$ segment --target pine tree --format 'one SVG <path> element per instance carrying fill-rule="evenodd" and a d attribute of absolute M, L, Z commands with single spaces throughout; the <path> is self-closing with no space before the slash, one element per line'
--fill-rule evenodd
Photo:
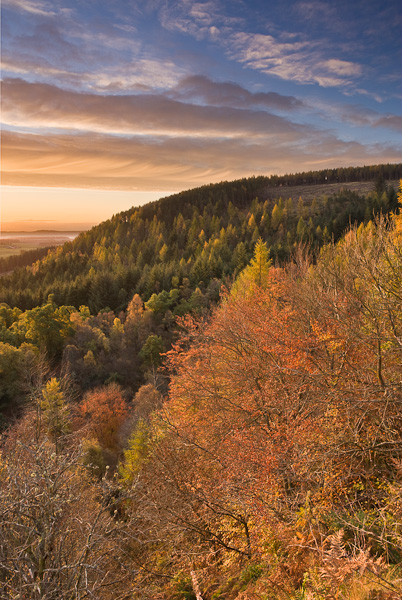
<path fill-rule="evenodd" d="M 256 286 L 264 289 L 267 283 L 269 270 L 271 265 L 271 261 L 269 257 L 269 253 L 266 242 L 264 242 L 260 237 L 255 246 L 254 255 L 249 264 L 241 273 L 235 282 L 232 288 L 232 294 L 236 294 L 240 292 L 246 292 L 252 289 Z"/>

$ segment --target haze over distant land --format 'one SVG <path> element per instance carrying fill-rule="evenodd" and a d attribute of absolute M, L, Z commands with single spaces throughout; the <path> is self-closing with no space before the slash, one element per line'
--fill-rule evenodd
<path fill-rule="evenodd" d="M 68 223 L 53 221 L 11 221 L 2 223 L 1 235 L 4 235 L 8 233 L 29 233 L 46 231 L 57 232 L 76 232 L 85 231 L 97 224 L 93 222 L 83 223 L 73 223 L 75 222 Z"/>
<path fill-rule="evenodd" d="M 100 222 L 115 213 L 174 192 L 214 182 L 258 175 L 280 174 L 346 166 L 400 162 L 402 154 L 402 47 L 401 36 L 402 14 L 399 0 L 375 0 L 249 1 L 209 0 L 205 1 L 171 0 L 84 3 L 41 0 L 2 0 L 3 135 L 2 140 L 3 185 L 2 218 L 5 222 L 28 219 L 67 222 Z"/>
<path fill-rule="evenodd" d="M 81 231 L 89 228 L 109 218 L 114 214 L 162 197 L 169 194 L 163 191 L 147 192 L 110 191 L 94 189 L 81 190 L 77 189 L 7 186 L 3 186 L 2 191 L 1 216 L 1 231 L 32 231 L 40 229 L 65 230 Z"/>

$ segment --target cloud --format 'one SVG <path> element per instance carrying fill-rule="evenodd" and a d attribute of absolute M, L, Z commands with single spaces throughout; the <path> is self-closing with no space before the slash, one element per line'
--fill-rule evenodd
<path fill-rule="evenodd" d="M 46 84 L 31 84 L 19 79 L 5 79 L 3 85 L 3 120 L 7 125 L 21 127 L 37 127 L 69 129 L 80 131 L 107 132 L 118 134 L 147 134 L 155 136 L 169 136 L 192 135 L 200 137 L 223 137 L 232 138 L 238 136 L 278 138 L 290 135 L 304 136 L 305 128 L 284 118 L 262 110 L 250 110 L 241 108 L 214 106 L 202 106 L 178 101 L 157 94 L 127 95 L 100 95 L 68 91 Z"/>
<path fill-rule="evenodd" d="M 46 16 L 53 16 L 57 13 L 52 9 L 52 4 L 44 2 L 39 2 L 32 0 L 2 0 L 3 7 L 6 7 L 23 11 L 33 14 L 37 15 Z"/>
<path fill-rule="evenodd" d="M 398 131 L 402 133 L 402 116 L 392 115 L 387 115 L 380 117 L 375 121 L 371 124 L 375 127 L 384 127 L 390 129 L 394 131 Z"/>
<path fill-rule="evenodd" d="M 210 105 L 219 106 L 230 106 L 239 108 L 262 107 L 278 110 L 289 111 L 300 109 L 305 106 L 302 101 L 292 96 L 286 96 L 273 92 L 263 92 L 253 93 L 236 83 L 232 82 L 216 82 L 204 76 L 198 75 L 183 78 L 176 87 L 170 91 L 169 96 L 182 100 L 198 100 Z"/>
<path fill-rule="evenodd" d="M 178 31 L 182 33 L 191 35 L 200 40 L 208 31 L 210 26 L 214 24 L 213 15 L 216 11 L 212 2 L 204 3 L 193 3 L 186 0 L 180 0 L 173 5 L 167 3 L 161 7 L 159 14 L 160 21 L 163 27 L 170 31 Z M 207 11 L 207 5 L 209 6 L 210 12 Z"/>
<path fill-rule="evenodd" d="M 9 64 L 13 63 L 18 67 L 19 63 L 28 62 L 35 63 L 36 68 L 33 72 L 28 71 L 29 75 L 40 76 L 42 80 L 52 80 L 52 69 L 70 72 L 69 82 L 73 80 L 74 76 L 86 75 L 88 80 L 92 78 L 95 88 L 96 76 L 100 73 L 107 73 L 111 80 L 113 69 L 120 72 L 123 66 L 132 75 L 137 74 L 146 78 L 147 69 L 153 62 L 153 67 L 150 76 L 159 76 L 166 81 L 168 75 L 175 67 L 172 62 L 162 57 L 159 70 L 156 74 L 156 59 L 152 60 L 152 48 L 147 54 L 142 51 L 144 43 L 133 24 L 125 22 L 128 10 L 117 22 L 112 14 L 105 15 L 105 10 L 112 11 L 114 6 L 100 7 L 94 18 L 80 8 L 72 9 L 60 8 L 56 2 L 52 4 L 55 12 L 46 18 L 41 14 L 36 16 L 28 14 L 16 15 L 9 11 L 3 37 L 3 55 L 7 55 Z"/>
<path fill-rule="evenodd" d="M 227 38 L 226 49 L 228 56 L 250 68 L 288 80 L 306 84 L 318 83 L 321 87 L 329 87 L 348 86 L 352 83 L 352 79 L 360 75 L 362 71 L 361 65 L 348 61 L 333 58 L 329 59 L 324 58 L 328 51 L 320 41 L 308 42 L 304 40 L 284 43 L 270 35 L 260 34 L 254 34 L 241 32 L 233 34 Z"/>
<path fill-rule="evenodd" d="M 83 75 L 81 74 L 73 73 L 64 69 L 55 67 L 42 60 L 37 60 L 36 58 L 25 56 L 19 56 L 17 57 L 9 55 L 7 52 L 3 52 L 1 67 L 3 73 L 28 74 L 31 76 L 37 75 L 45 77 L 50 77 L 54 80 L 58 80 L 78 84 Z"/>
<path fill-rule="evenodd" d="M 356 127 L 375 128 L 382 128 L 387 129 L 393 132 L 402 132 L 402 116 L 391 114 L 382 114 L 375 110 L 367 108 L 359 104 L 340 104 L 338 105 L 319 102 L 315 104 L 316 109 L 337 122 L 341 121 L 345 123 L 349 123 Z"/>
<path fill-rule="evenodd" d="M 267 93 L 252 93 L 231 82 L 214 82 L 205 77 L 196 76 L 185 79 L 172 90 L 173 98 L 162 94 L 110 95 L 79 93 L 65 90 L 46 84 L 30 84 L 20 79 L 5 79 L 3 94 L 4 123 L 25 129 L 35 126 L 37 135 L 3 131 L 3 184 L 8 185 L 22 185 L 110 189 L 177 190 L 212 182 L 258 174 L 267 174 L 381 162 L 398 162 L 402 147 L 376 144 L 365 146 L 355 141 L 346 142 L 329 131 L 298 123 L 271 113 L 270 109 L 285 108 L 295 112 L 302 107 L 295 98 Z M 321 107 L 330 116 L 374 127 L 401 127 L 401 117 L 380 114 L 351 105 L 339 107 L 339 114 L 330 112 L 332 107 Z M 195 99 L 209 105 L 194 104 Z"/>
<path fill-rule="evenodd" d="M 184 75 L 184 70 L 167 54 L 158 57 L 159 49 L 148 43 L 138 34 L 133 34 L 133 26 L 125 23 L 109 22 L 105 19 L 96 22 L 93 27 L 75 15 L 65 15 L 58 14 L 57 18 L 33 20 L 25 16 L 25 24 L 15 22 L 11 20 L 3 38 L 3 74 L 7 70 L 8 76 L 14 73 L 27 74 L 27 79 L 43 81 L 77 89 L 98 90 L 107 90 L 111 92 L 127 91 L 155 87 L 161 89 L 171 87 Z"/>
<path fill-rule="evenodd" d="M 181 0 L 172 5 L 168 3 L 161 8 L 160 17 L 162 26 L 171 31 L 178 31 L 194 37 L 199 40 L 208 39 L 220 44 L 225 50 L 228 57 L 242 64 L 246 67 L 290 81 L 306 84 L 317 84 L 323 87 L 350 87 L 354 82 L 354 78 L 361 76 L 363 69 L 361 65 L 339 57 L 327 56 L 333 51 L 342 52 L 349 50 L 345 45 L 340 49 L 337 43 L 332 50 L 328 46 L 329 42 L 328 37 L 309 39 L 304 34 L 281 31 L 277 36 L 238 30 L 239 26 L 244 24 L 242 19 L 225 18 L 223 7 L 217 2 L 202 2 L 196 3 L 189 0 Z M 299 2 L 293 9 L 297 15 L 305 20 L 319 20 L 321 25 L 326 24 L 337 31 L 342 22 L 334 8 L 324 2 Z M 275 27 L 272 23 L 269 31 L 274 31 Z"/>
<path fill-rule="evenodd" d="M 8 33 L 4 45 L 9 55 L 16 57 L 28 59 L 34 56 L 36 60 L 48 64 L 56 65 L 60 68 L 72 68 L 76 71 L 89 70 L 94 67 L 98 70 L 100 65 L 115 65 L 122 61 L 122 55 L 126 62 L 133 57 L 141 58 L 141 42 L 130 33 L 121 30 L 113 24 L 102 24 L 102 27 L 90 27 L 82 20 L 75 19 L 70 16 L 57 15 L 57 19 L 47 20 L 40 19 L 35 25 L 31 23 L 23 29 L 24 33 Z"/>
<path fill-rule="evenodd" d="M 36 55 L 42 56 L 46 58 L 51 56 L 51 61 L 55 62 L 59 65 L 71 64 L 82 58 L 82 50 L 72 42 L 66 38 L 65 33 L 61 31 L 57 24 L 53 21 L 46 21 L 37 25 L 31 35 L 20 35 L 15 38 L 14 43 L 20 53 L 24 52 L 31 56 Z"/>
<path fill-rule="evenodd" d="M 334 3 L 319 1 L 321 0 L 312 0 L 314 1 L 296 2 L 293 8 L 294 12 L 298 19 L 306 21 L 310 27 L 329 28 L 337 31 L 341 26 L 345 27 L 338 15 L 337 7 Z"/>
<path fill-rule="evenodd" d="M 351 62 L 335 59 L 330 59 L 322 63 L 322 66 L 329 71 L 337 74 L 341 76 L 352 76 L 356 77 L 360 75 L 362 70 L 361 65 L 356 64 Z"/>
<path fill-rule="evenodd" d="M 41 59 L 25 55 L 19 56 L 3 53 L 2 70 L 4 74 L 29 76 L 30 80 L 34 79 L 47 82 L 67 88 L 81 90 L 106 92 L 111 94 L 116 92 L 149 91 L 153 89 L 167 89 L 175 85 L 183 76 L 183 71 L 170 60 L 160 60 L 148 58 L 137 58 L 135 62 L 109 66 L 105 65 L 89 70 L 77 71 L 73 69 L 58 67 L 48 63 L 45 59 Z"/>
<path fill-rule="evenodd" d="M 230 180 L 255 174 L 267 174 L 363 164 L 374 162 L 397 162 L 400 157 L 401 148 L 376 145 L 366 147 L 356 142 L 344 142 L 327 132 L 315 133 L 303 139 L 297 136 L 284 139 L 279 138 L 277 143 L 268 143 L 263 139 L 247 140 L 242 138 L 226 139 L 183 137 L 159 139 L 137 136 L 129 138 L 87 133 L 80 135 L 27 135 L 5 131 L 2 136 L 3 152 L 3 185 L 74 187 L 125 190 L 173 190 L 184 189 L 222 180 Z"/>
<path fill-rule="evenodd" d="M 223 5 L 217 0 L 207 0 L 203 2 L 195 2 L 192 0 L 179 0 L 176 2 L 167 2 L 161 5 L 159 9 L 159 19 L 162 26 L 169 31 L 176 31 L 193 36 L 199 40 L 210 36 L 214 39 L 218 38 L 221 28 L 226 29 L 234 26 L 243 23 L 242 19 L 237 17 L 233 17 L 226 14 Z"/>

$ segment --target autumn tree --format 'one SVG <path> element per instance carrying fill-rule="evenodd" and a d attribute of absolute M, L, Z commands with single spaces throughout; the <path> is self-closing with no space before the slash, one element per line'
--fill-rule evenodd
<path fill-rule="evenodd" d="M 390 507 L 399 515 L 397 497 L 400 484 L 397 473 L 402 456 L 402 437 L 400 364 L 402 264 L 401 246 L 394 223 L 380 222 L 350 232 L 340 244 L 327 246 L 314 267 L 302 253 L 288 269 L 268 268 L 265 288 L 249 286 L 249 293 L 229 293 L 209 322 L 185 318 L 186 333 L 168 354 L 171 378 L 169 399 L 153 419 L 147 445 L 148 455 L 135 477 L 146 486 L 141 487 L 150 536 L 168 539 L 177 559 L 187 565 L 190 555 L 199 568 L 207 568 L 204 559 L 226 554 L 247 557 L 262 552 L 261 545 L 268 531 L 280 534 L 290 554 L 295 546 L 304 553 L 306 536 L 310 536 L 311 561 L 328 571 L 327 554 L 313 553 L 324 538 L 344 530 L 358 549 L 358 555 L 373 572 L 376 553 L 392 564 L 400 561 L 401 528 L 396 519 L 383 518 Z M 346 541 L 342 567 L 350 568 L 353 545 Z"/>
<path fill-rule="evenodd" d="M 51 598 L 70 600 L 92 596 L 104 600 L 129 597 L 129 570 L 119 561 L 120 541 L 124 539 L 124 529 L 111 516 L 107 506 L 101 502 L 102 490 L 89 480 L 81 465 L 81 449 L 78 437 L 71 434 L 63 445 L 63 452 L 55 452 L 54 443 L 42 433 L 38 434 L 35 412 L 28 412 L 24 418 L 4 436 L 0 461 L 0 576 L 4 598 L 28 598 L 32 600 Z"/>
<path fill-rule="evenodd" d="M 80 426 L 87 425 L 90 435 L 94 436 L 101 446 L 113 451 L 118 451 L 120 443 L 120 429 L 127 417 L 128 413 L 128 405 L 124 398 L 122 389 L 116 384 L 112 383 L 107 386 L 97 388 L 86 393 L 81 403 L 78 408 L 78 422 Z"/>
<path fill-rule="evenodd" d="M 42 396 L 39 400 L 40 417 L 49 434 L 56 445 L 57 452 L 59 439 L 70 431 L 71 424 L 70 421 L 70 413 L 65 394 L 60 381 L 55 378 L 51 378 L 42 389 Z"/>
<path fill-rule="evenodd" d="M 32 343 L 37 346 L 40 350 L 46 353 L 50 360 L 59 358 L 66 340 L 73 332 L 73 328 L 69 317 L 75 308 L 67 306 L 57 307 L 53 296 L 49 296 L 47 303 L 36 307 L 21 314 L 18 320 L 14 325 L 14 329 L 25 337 L 27 341 Z"/>
<path fill-rule="evenodd" d="M 271 265 L 271 261 L 269 258 L 269 253 L 266 244 L 260 237 L 255 246 L 253 258 L 251 259 L 250 264 L 245 267 L 236 280 L 232 288 L 232 293 L 245 293 L 249 290 L 253 290 L 254 287 L 263 288 L 267 285 L 269 269 Z"/>

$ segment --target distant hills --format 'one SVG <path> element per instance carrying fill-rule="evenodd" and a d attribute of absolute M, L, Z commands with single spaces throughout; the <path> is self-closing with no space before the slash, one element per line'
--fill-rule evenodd
<path fill-rule="evenodd" d="M 96 224 L 96 222 L 69 222 L 47 221 L 37 220 L 33 221 L 29 220 L 20 220 L 18 221 L 8 221 L 2 222 L 2 234 L 5 233 L 34 234 L 51 232 L 52 233 L 80 232 L 88 230 Z"/>
<path fill-rule="evenodd" d="M 34 236 L 53 235 L 58 236 L 78 234 L 85 230 L 82 229 L 76 230 L 66 230 L 44 229 L 37 230 L 9 230 L 11 231 L 6 230 L 2 230 L 1 236 L 7 235 L 8 236 L 19 236 L 17 235 L 31 236 L 36 237 Z"/>

